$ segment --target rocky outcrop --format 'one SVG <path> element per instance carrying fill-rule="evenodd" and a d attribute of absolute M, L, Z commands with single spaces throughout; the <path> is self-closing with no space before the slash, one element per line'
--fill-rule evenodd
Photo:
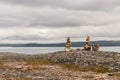
<path fill-rule="evenodd" d="M 72 52 L 56 52 L 51 54 L 47 54 L 43 56 L 42 57 L 42 58 L 51 60 L 55 62 L 59 63 L 63 62 L 71 64 L 69 63 L 73 63 L 77 65 L 84 66 L 102 66 L 108 68 L 109 70 L 116 71 L 120 71 L 120 53 L 112 52 L 96 51 L 74 51 Z"/>
<path fill-rule="evenodd" d="M 0 59 L 4 59 L 11 60 L 9 59 L 16 60 L 21 60 L 36 59 L 45 59 L 53 61 L 57 63 L 63 63 L 74 64 L 82 66 L 101 66 L 109 68 L 109 70 L 116 71 L 120 71 L 120 53 L 114 52 L 97 51 L 76 51 L 68 52 L 60 51 L 58 52 L 50 53 L 46 54 L 42 54 L 30 55 L 20 54 L 4 53 L 0 53 Z"/>

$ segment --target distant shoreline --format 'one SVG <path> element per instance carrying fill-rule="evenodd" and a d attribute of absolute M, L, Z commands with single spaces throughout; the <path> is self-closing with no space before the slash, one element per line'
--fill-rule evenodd
<path fill-rule="evenodd" d="M 64 47 L 0 47 L 0 52 L 11 52 L 21 54 L 42 54 L 51 53 L 59 51 L 62 51 L 66 48 Z M 120 47 L 118 46 L 112 47 L 114 46 L 109 46 L 111 47 L 100 47 L 99 51 L 103 51 L 114 52 L 120 52 Z M 72 47 L 73 50 L 79 49 L 83 49 L 83 47 Z"/>
<path fill-rule="evenodd" d="M 64 46 L 0 46 L 1 47 L 66 47 Z M 120 46 L 99 46 L 102 47 L 120 47 Z M 84 47 L 82 46 L 71 46 L 74 47 Z"/>
<path fill-rule="evenodd" d="M 64 47 L 65 45 L 65 43 L 45 43 L 47 44 L 43 43 L 45 44 L 41 43 L 20 43 L 12 44 L 6 43 L 8 44 L 0 44 L 0 47 Z M 91 41 L 91 45 L 95 44 L 97 44 L 95 43 L 100 44 L 101 47 L 116 46 L 120 46 L 120 41 Z M 84 43 L 85 42 L 72 42 L 72 47 L 83 47 Z"/>

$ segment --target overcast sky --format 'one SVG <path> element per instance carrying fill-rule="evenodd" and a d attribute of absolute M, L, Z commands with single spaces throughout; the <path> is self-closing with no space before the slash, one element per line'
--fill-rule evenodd
<path fill-rule="evenodd" d="M 47 43 L 62 42 L 66 41 L 66 37 L 70 36 L 72 41 L 83 41 L 87 35 L 90 35 L 92 39 L 90 40 L 120 40 L 120 0 L 0 0 L 0 43 L 21 43 L 30 42 Z"/>

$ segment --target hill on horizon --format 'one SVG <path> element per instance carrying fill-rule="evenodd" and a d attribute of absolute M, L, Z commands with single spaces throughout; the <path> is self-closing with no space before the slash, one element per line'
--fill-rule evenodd
<path fill-rule="evenodd" d="M 64 47 L 65 45 L 65 43 L 45 43 L 47 44 L 43 43 L 18 43 L 20 44 L 17 43 L 15 44 L 0 44 L 0 47 Z M 97 43 L 101 45 L 99 46 L 120 46 L 120 41 L 91 41 L 91 45 L 96 44 Z M 72 42 L 72 47 L 83 47 L 84 43 L 85 42 Z"/>

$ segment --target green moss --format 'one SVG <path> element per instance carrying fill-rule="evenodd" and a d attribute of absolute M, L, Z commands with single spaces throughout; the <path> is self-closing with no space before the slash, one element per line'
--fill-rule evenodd
<path fill-rule="evenodd" d="M 63 68 L 75 71 L 87 72 L 90 71 L 101 73 L 105 73 L 110 72 L 108 68 L 101 66 L 81 66 L 73 64 L 61 63 L 56 63 L 52 61 L 43 59 L 32 59 L 28 60 L 22 60 L 28 64 L 37 65 L 57 65 L 63 67 Z M 2 64 L 2 62 L 0 61 L 1 66 Z"/>
<path fill-rule="evenodd" d="M 72 64 L 61 63 L 59 64 L 58 65 L 64 68 L 66 68 L 72 70 L 79 70 L 79 66 Z"/>
<path fill-rule="evenodd" d="M 30 80 L 32 79 L 26 78 L 18 78 L 15 80 Z"/>
<path fill-rule="evenodd" d="M 101 73 L 105 73 L 110 72 L 109 69 L 101 66 L 88 66 L 84 67 L 86 66 L 81 66 L 73 64 L 60 63 L 59 66 L 64 67 L 62 68 L 66 68 L 70 70 L 79 71 L 85 72 L 90 71 Z"/>
<path fill-rule="evenodd" d="M 106 73 L 111 71 L 107 68 L 102 66 L 93 66 L 92 68 L 91 66 L 91 71 L 97 72 L 100 73 Z"/>
<path fill-rule="evenodd" d="M 54 65 L 55 63 L 53 61 L 41 59 L 32 59 L 30 60 L 26 60 L 24 61 L 28 64 L 39 65 Z"/>

